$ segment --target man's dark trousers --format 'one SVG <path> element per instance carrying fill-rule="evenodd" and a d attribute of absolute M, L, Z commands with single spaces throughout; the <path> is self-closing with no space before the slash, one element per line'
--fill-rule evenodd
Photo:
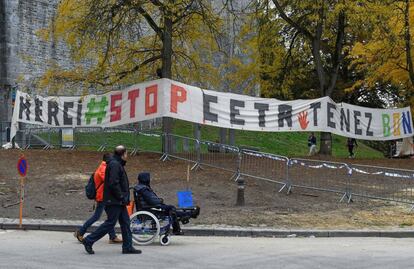
<path fill-rule="evenodd" d="M 79 230 L 81 236 L 82 235 L 83 236 L 87 231 L 88 228 L 94 223 L 99 220 L 105 208 L 105 204 L 102 202 L 97 202 L 96 208 L 94 213 L 83 225 Z M 107 234 L 109 234 L 109 238 L 112 240 L 117 237 L 114 229 L 113 229 Z"/>
<path fill-rule="evenodd" d="M 130 219 L 127 210 L 126 206 L 118 205 L 107 205 L 105 208 L 106 213 L 108 218 L 105 222 L 98 227 L 96 231 L 84 238 L 86 244 L 91 246 L 97 241 L 103 237 L 115 227 L 117 221 L 119 221 L 121 227 L 123 243 L 122 248 L 124 250 L 130 250 L 132 247 L 132 234 L 130 228 Z"/>

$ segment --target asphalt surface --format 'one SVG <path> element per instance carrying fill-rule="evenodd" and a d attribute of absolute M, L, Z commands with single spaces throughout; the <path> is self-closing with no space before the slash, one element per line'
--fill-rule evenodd
<path fill-rule="evenodd" d="M 120 245 L 109 245 L 106 237 L 94 245 L 95 255 L 87 255 L 83 248 L 75 239 L 71 233 L 60 232 L 0 230 L 0 268 L 109 268 L 214 268 L 320 268 L 413 268 L 414 239 L 376 238 L 269 238 L 205 237 L 173 237 L 171 245 L 164 247 L 155 242 L 153 245 L 140 247 L 144 253 L 139 255 L 122 255 Z"/>

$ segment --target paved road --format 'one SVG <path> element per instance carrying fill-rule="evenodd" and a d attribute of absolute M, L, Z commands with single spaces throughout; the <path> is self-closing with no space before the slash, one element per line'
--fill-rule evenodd
<path fill-rule="evenodd" d="M 171 245 L 166 247 L 156 244 L 149 246 L 142 247 L 143 255 L 122 255 L 120 246 L 107 244 L 107 238 L 103 239 L 94 246 L 96 255 L 87 255 L 80 244 L 76 242 L 71 233 L 31 231 L 6 231 L 0 230 L 0 268 L 37 268 L 41 269 L 58 268 L 151 268 L 177 268 L 181 269 L 190 268 L 252 268 L 256 269 L 269 268 L 373 268 L 413 268 L 414 239 L 362 238 L 285 238 L 281 239 L 261 238 L 192 237 L 174 237 Z"/>

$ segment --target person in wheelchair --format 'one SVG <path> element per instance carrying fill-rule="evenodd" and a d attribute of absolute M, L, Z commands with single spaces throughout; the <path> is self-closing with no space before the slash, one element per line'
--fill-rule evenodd
<path fill-rule="evenodd" d="M 150 185 L 150 173 L 146 172 L 138 174 L 138 184 L 134 188 L 134 192 L 137 206 L 137 210 L 149 210 L 152 208 L 158 208 L 171 217 L 173 230 L 173 235 L 182 235 L 183 233 L 180 227 L 180 221 L 184 224 L 188 223 L 190 218 L 195 218 L 199 215 L 200 209 L 199 207 L 192 208 L 188 210 L 184 209 L 178 209 L 174 206 L 165 204 L 163 199 L 158 197 L 156 193 L 152 189 Z"/>

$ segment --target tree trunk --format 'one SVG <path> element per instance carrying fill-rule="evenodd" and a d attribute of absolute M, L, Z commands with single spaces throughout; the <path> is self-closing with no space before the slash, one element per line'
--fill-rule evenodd
<path fill-rule="evenodd" d="M 332 64 L 330 72 L 328 77 L 326 70 L 324 71 L 321 54 L 321 46 L 322 28 L 322 24 L 318 25 L 315 38 L 312 41 L 312 52 L 314 59 L 316 72 L 318 76 L 321 94 L 323 96 L 331 96 L 336 84 L 341 63 L 343 58 L 342 55 L 343 45 L 345 33 L 345 14 L 342 10 L 338 16 L 337 34 L 336 41 L 335 50 L 333 54 Z M 332 137 L 331 133 L 325 132 L 321 132 L 320 143 L 320 154 L 327 155 L 332 155 Z M 320 13 L 321 21 L 324 15 L 323 9 Z M 328 80 L 330 77 L 330 81 Z"/>
<path fill-rule="evenodd" d="M 410 0 L 406 0 L 404 13 L 404 17 L 405 37 L 406 57 L 406 59 L 407 67 L 411 84 L 411 86 L 414 86 L 414 69 L 411 52 L 411 40 L 410 25 L 409 16 L 410 16 L 409 12 L 410 4 Z"/>
<path fill-rule="evenodd" d="M 326 96 L 326 85 L 325 83 L 326 79 L 326 75 L 323 69 L 323 66 L 320 53 L 320 40 L 313 39 L 312 44 L 312 52 L 314 59 L 316 72 L 318 76 L 319 83 L 321 94 L 322 96 Z M 320 149 L 319 153 L 325 155 L 331 155 L 332 153 L 332 146 L 331 133 L 327 132 L 321 132 L 320 141 Z"/>
<path fill-rule="evenodd" d="M 319 153 L 323 155 L 332 155 L 332 134 L 328 132 L 321 132 L 320 135 L 320 149 Z"/>
<path fill-rule="evenodd" d="M 164 22 L 163 37 L 162 44 L 163 42 L 162 53 L 162 65 L 161 72 L 162 78 L 166 78 L 171 79 L 172 77 L 172 52 L 173 54 L 172 45 L 172 32 L 173 24 L 172 19 L 169 14 L 164 12 Z M 163 133 L 166 134 L 167 139 L 164 138 L 163 153 L 169 154 L 173 152 L 174 146 L 173 139 L 168 139 L 170 133 L 172 133 L 173 127 L 173 119 L 169 117 L 163 117 Z"/>
<path fill-rule="evenodd" d="M 311 42 L 311 50 L 315 69 L 319 82 L 319 87 L 321 96 L 331 96 L 332 92 L 335 87 L 339 71 L 343 58 L 342 56 L 343 44 L 345 33 L 345 21 L 346 17 L 345 11 L 340 11 L 338 18 L 337 34 L 335 50 L 333 56 L 331 70 L 328 75 L 325 69 L 321 54 L 321 47 L 323 28 L 326 21 L 326 12 L 328 12 L 325 8 L 325 0 L 321 1 L 321 5 L 318 11 L 318 22 L 312 34 L 307 28 L 297 21 L 292 20 L 284 10 L 283 5 L 276 0 L 272 0 L 282 19 L 286 21 L 289 25 L 295 29 Z M 321 135 L 320 153 L 330 155 L 332 152 L 332 148 L 331 133 L 322 132 Z"/>
<path fill-rule="evenodd" d="M 219 138 L 218 142 L 221 144 L 227 144 L 227 130 L 229 129 L 223 128 L 219 128 Z M 221 147 L 220 146 L 220 151 L 221 153 L 225 153 L 225 148 Z"/>
<path fill-rule="evenodd" d="M 173 54 L 172 45 L 172 33 L 173 23 L 171 18 L 168 14 L 164 14 L 164 22 L 163 37 L 162 44 L 163 42 L 162 53 L 162 77 L 171 79 L 172 77 L 172 52 Z"/>
<path fill-rule="evenodd" d="M 201 140 L 201 124 L 195 123 L 193 125 L 194 128 L 193 131 L 194 138 L 198 140 Z"/>
<path fill-rule="evenodd" d="M 235 144 L 235 129 L 229 129 L 228 136 L 228 144 L 232 146 L 235 146 L 236 142 Z"/>
<path fill-rule="evenodd" d="M 227 144 L 227 129 L 225 128 L 219 128 L 219 143 L 223 144 Z"/>

